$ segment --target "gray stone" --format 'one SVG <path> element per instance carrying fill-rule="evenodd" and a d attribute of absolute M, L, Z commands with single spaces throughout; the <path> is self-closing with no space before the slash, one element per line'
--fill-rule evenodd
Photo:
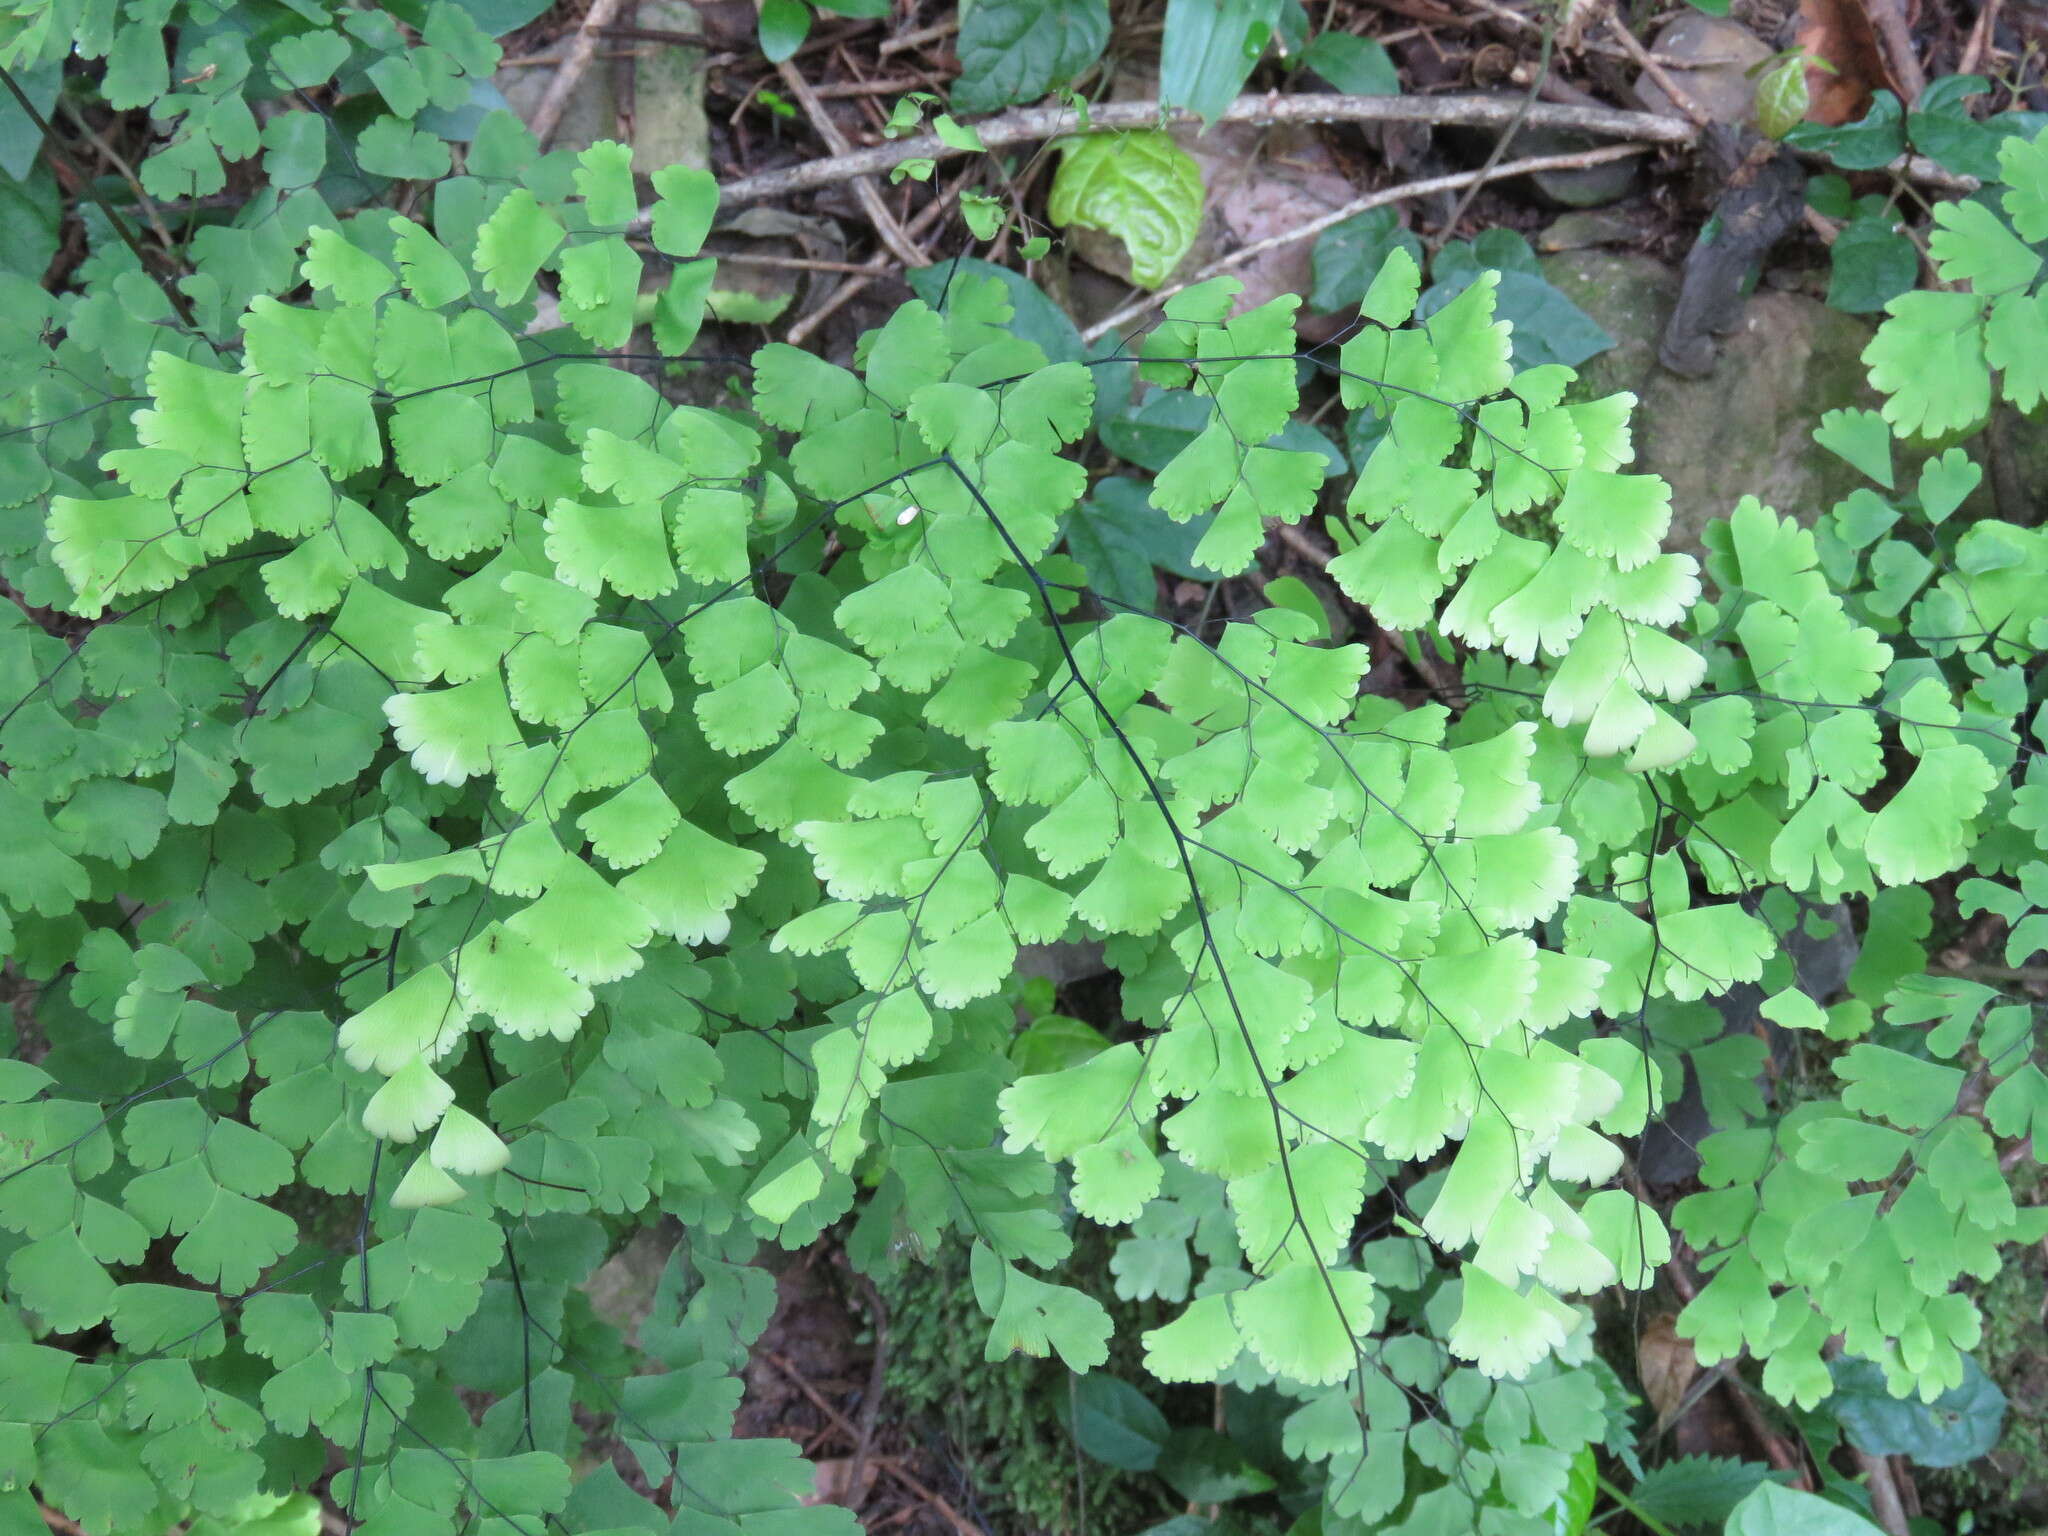
<path fill-rule="evenodd" d="M 1735 124 L 1750 118 L 1757 82 L 1748 71 L 1772 54 L 1769 46 L 1737 21 L 1687 10 L 1658 32 L 1651 50 L 1664 65 L 1665 73 L 1715 122 Z M 1682 115 L 1668 93 L 1645 73 L 1636 83 L 1635 92 L 1644 109 L 1668 116 Z"/>
<path fill-rule="evenodd" d="M 1637 189 L 1641 173 L 1640 158 L 1631 158 L 1575 169 L 1533 172 L 1528 179 L 1545 199 L 1558 206 L 1581 209 L 1598 208 L 1617 202 Z M 1515 158 L 1570 154 L 1598 147 L 1605 141 L 1567 131 L 1524 127 L 1516 133 L 1509 153 Z"/>
<path fill-rule="evenodd" d="M 592 62 L 567 100 L 549 146 L 574 153 L 597 141 L 619 138 L 616 96 L 609 62 L 601 57 Z M 559 63 L 574 34 L 567 34 L 533 56 L 539 62 L 499 68 L 494 81 L 515 114 L 529 123 L 559 70 Z"/>
<path fill-rule="evenodd" d="M 704 50 L 682 46 L 654 46 L 637 59 L 634 88 L 633 172 L 646 177 L 672 164 L 708 168 L 708 121 L 704 101 Z M 702 24 L 697 8 L 687 0 L 640 0 L 638 25 L 655 30 L 702 36 Z"/>
<path fill-rule="evenodd" d="M 621 1330 L 629 1344 L 636 1338 L 638 1325 L 649 1315 L 664 1269 L 681 1236 L 681 1228 L 665 1217 L 654 1225 L 639 1229 L 628 1243 L 592 1273 L 582 1286 L 598 1316 Z"/>
<path fill-rule="evenodd" d="M 1673 269 L 1644 256 L 1579 249 L 1544 258 L 1545 275 L 1616 339 L 1616 347 L 1581 366 L 1579 390 L 1591 397 L 1628 389 L 1639 398 L 1635 418 L 1636 470 L 1663 475 L 1673 489 L 1672 549 L 1696 549 L 1705 523 L 1728 514 L 1743 495 L 1754 494 L 1778 511 L 1809 523 L 1862 481 L 1855 471 L 1814 445 L 1811 435 L 1824 411 L 1841 406 L 1876 404 L 1859 359 L 1871 326 L 1798 293 L 1759 291 L 1746 301 L 1739 328 L 1726 339 L 1711 377 L 1680 379 L 1657 363 L 1658 340 L 1677 298 L 1680 277 Z"/>
<path fill-rule="evenodd" d="M 1623 214 L 1606 211 L 1575 210 L 1561 215 L 1542 231 L 1535 243 L 1538 250 L 1546 253 L 1584 249 L 1607 244 L 1627 244 L 1639 238 L 1641 231 L 1636 221 Z"/>
<path fill-rule="evenodd" d="M 708 168 L 708 124 L 704 104 L 703 49 L 684 45 L 639 42 L 603 45 L 571 93 L 549 147 L 574 152 L 596 141 L 620 138 L 615 60 L 606 56 L 621 46 L 633 48 L 633 171 L 643 177 L 674 163 Z M 536 57 L 548 62 L 499 69 L 495 82 L 516 114 L 529 121 L 557 74 L 559 60 L 574 37 L 568 33 Z M 651 30 L 700 37 L 703 23 L 690 0 L 641 0 L 637 25 Z"/>
<path fill-rule="evenodd" d="M 1836 313 L 1808 293 L 1764 284 L 1744 302 L 1739 329 L 1721 340 L 1721 356 L 1709 376 L 1682 379 L 1658 364 L 1658 341 L 1679 292 L 1679 274 L 1656 260 L 1635 254 L 1576 248 L 1543 258 L 1547 276 L 1616 339 L 1616 347 L 1581 366 L 1574 393 L 1587 398 L 1627 389 L 1637 395 L 1635 470 L 1662 475 L 1674 488 L 1670 548 L 1696 550 L 1705 523 L 1728 514 L 1743 494 L 1753 494 L 1777 511 L 1810 524 L 1845 494 L 1867 483 L 1858 472 L 1812 442 L 1812 433 L 1827 410 L 1848 406 L 1878 407 L 1882 399 L 1868 387 L 1860 355 L 1875 328 L 1869 319 Z M 2004 518 L 2027 526 L 2040 522 L 2048 491 L 2048 419 L 2034 421 L 2003 407 L 1988 428 L 1960 445 L 1987 471 L 1954 518 Z M 1896 486 L 1909 491 L 1934 445 L 1898 443 L 1894 450 Z"/>

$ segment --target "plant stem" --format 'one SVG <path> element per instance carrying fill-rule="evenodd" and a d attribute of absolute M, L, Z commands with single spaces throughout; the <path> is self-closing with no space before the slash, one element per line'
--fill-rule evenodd
<path fill-rule="evenodd" d="M 1676 1536 L 1671 1528 L 1645 1511 L 1605 1477 L 1596 1473 L 1596 1481 L 1599 1489 L 1655 1536 Z"/>
<path fill-rule="evenodd" d="M 145 273 L 154 276 L 178 317 L 188 329 L 197 330 L 197 322 L 186 298 L 169 280 L 151 273 L 148 260 L 133 231 L 97 190 L 91 178 L 72 162 L 59 143 L 49 122 L 27 97 L 10 70 L 0 65 L 0 81 L 40 135 L 47 150 L 78 182 L 81 190 L 101 211 L 117 234 L 128 247 Z"/>

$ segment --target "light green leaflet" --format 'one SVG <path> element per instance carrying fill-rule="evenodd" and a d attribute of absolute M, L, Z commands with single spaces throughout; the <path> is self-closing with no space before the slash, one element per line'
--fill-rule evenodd
<path fill-rule="evenodd" d="M 987 1348 L 1100 1365 L 1113 1324 L 1068 1260 L 1076 1217 L 1116 1229 L 1113 1288 L 1163 1305 L 1138 1347 L 1160 1380 L 1276 1387 L 1331 1518 L 1518 1531 L 1546 1517 L 1611 1407 L 1586 1361 L 1587 1296 L 1652 1281 L 1671 1240 L 1620 1180 L 1625 1148 L 1692 1065 L 1715 1127 L 1679 1229 L 1715 1266 L 1684 1321 L 1704 1359 L 1750 1349 L 1781 1399 L 1816 1402 L 1837 1332 L 1903 1393 L 1951 1384 L 1977 1324 L 1961 1282 L 2043 1227 L 2004 1192 L 1997 1146 L 2048 1116 L 2024 1013 L 1912 963 L 1928 923 L 1915 884 L 1977 862 L 1969 899 L 2033 934 L 2048 802 L 2014 735 L 2046 585 L 2039 532 L 1961 513 L 1975 486 L 1959 458 L 1806 527 L 1745 499 L 1695 558 L 1665 551 L 1669 490 L 1634 470 L 1628 396 L 1584 399 L 1561 367 L 1517 371 L 1487 277 L 1417 324 L 1413 262 L 1397 252 L 1365 294 L 1370 323 L 1318 367 L 1386 427 L 1332 515 L 1335 582 L 1382 625 L 1469 649 L 1442 700 L 1364 690 L 1374 653 L 1305 607 L 1268 606 L 1202 636 L 1077 593 L 1059 543 L 1083 505 L 1099 372 L 1013 335 L 1004 287 L 963 278 L 864 337 L 849 368 L 773 343 L 689 405 L 607 358 L 651 315 L 657 349 L 701 324 L 713 193 L 703 176 L 664 171 L 642 244 L 628 158 L 612 143 L 545 160 L 503 119 L 487 122 L 424 218 L 277 211 L 274 261 L 223 245 L 205 336 L 167 325 L 164 296 L 121 268 L 6 315 L 8 580 L 29 603 L 98 622 L 77 646 L 6 607 L 0 913 L 50 1052 L 0 1071 L 0 1207 L 6 1292 L 0 1457 L 54 1509 L 116 1536 L 239 1517 L 266 1488 L 346 1463 L 330 1497 L 379 1527 L 607 1531 L 669 1519 L 589 1452 L 577 1405 L 599 1404 L 646 1481 L 723 1530 L 756 1517 L 846 1531 L 787 1445 L 730 1438 L 738 1369 L 774 1302 L 754 1249 L 839 1230 L 862 1267 L 965 1242 Z M 1158 516 L 1207 523 L 1195 562 L 1236 576 L 1328 492 L 1329 459 L 1276 444 L 1301 401 L 1291 297 L 1233 315 L 1234 283 L 1177 293 L 1137 351 L 1144 381 L 1213 403 L 1147 493 Z M 1122 986 L 1113 1042 L 1022 1073 L 1010 1058 L 1019 952 L 1056 941 L 1099 941 Z M 1774 1023 L 1841 1038 L 1836 1096 L 1771 1115 L 1748 1042 L 1700 1034 L 1698 1002 L 1757 981 Z M 688 1231 L 630 1348 L 578 1290 L 619 1238 L 668 1216 Z M 1826 1009 L 1794 987 L 1786 935 L 1846 896 L 1868 900 L 1873 939 L 1846 1001 Z M 2021 261 L 1973 215 L 1950 220 L 1959 277 L 2018 284 Z M 1882 419 L 1832 424 L 1829 445 L 1891 478 Z M 1938 574 L 1888 550 L 1906 518 L 1944 546 Z M 331 43 L 287 51 L 293 79 L 330 67 Z M 64 1337 L 105 1325 L 110 1345 L 81 1360 Z M 1986 1124 L 1957 1112 L 1981 1071 Z M 566 331 L 530 331 L 545 291 Z"/>

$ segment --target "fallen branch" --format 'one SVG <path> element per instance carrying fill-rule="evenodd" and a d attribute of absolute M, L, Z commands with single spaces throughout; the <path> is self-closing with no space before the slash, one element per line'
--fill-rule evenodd
<path fill-rule="evenodd" d="M 1702 132 L 1711 124 L 1711 117 L 1690 94 L 1683 88 L 1616 15 L 1611 12 L 1605 17 L 1605 27 L 1619 45 L 1669 98 L 1674 106 Z"/>
<path fill-rule="evenodd" d="M 1882 49 L 1900 86 L 1905 105 L 1910 109 L 1926 89 L 1926 77 L 1911 35 L 1904 0 L 1874 0 L 1867 7 L 1882 45 Z"/>
<path fill-rule="evenodd" d="M 1289 96 L 1247 95 L 1226 106 L 1217 121 L 1258 123 L 1387 122 L 1504 126 L 1519 113 L 1518 99 L 1487 96 L 1360 96 L 1316 93 Z M 940 160 L 969 152 L 929 135 L 920 135 L 727 182 L 720 189 L 721 206 L 735 206 L 886 172 L 910 159 Z M 1688 144 L 1697 131 L 1682 119 L 1650 113 L 1539 103 L 1528 108 L 1525 125 L 1661 144 Z M 1080 117 L 1065 105 L 1015 110 L 973 125 L 986 150 L 1042 141 L 1081 130 Z M 1088 109 L 1090 130 L 1125 130 L 1200 122 L 1195 113 L 1165 108 L 1155 101 L 1105 103 Z M 643 214 L 635 229 L 646 227 L 649 215 Z"/>
<path fill-rule="evenodd" d="M 907 266 L 920 266 L 926 264 L 922 251 L 910 238 L 899 221 L 884 202 L 878 189 L 868 180 L 859 180 L 854 188 L 857 198 L 883 244 Z M 829 115 L 815 91 L 793 63 L 786 61 L 778 66 L 782 81 L 804 110 L 814 129 L 832 152 L 832 159 L 845 159 L 853 153 L 844 133 Z M 722 194 L 721 201 L 732 201 Z"/>
<path fill-rule="evenodd" d="M 1873 1521 L 1889 1536 L 1908 1536 L 1909 1525 L 1894 1459 L 1888 1456 L 1879 1456 L 1851 1446 L 1851 1454 L 1866 1477 L 1866 1486 L 1871 1496 Z"/>
<path fill-rule="evenodd" d="M 593 0 L 591 7 L 564 51 L 560 70 L 549 84 L 528 125 L 540 145 L 547 147 L 574 92 L 593 60 L 601 35 L 613 22 L 619 9 L 619 0 Z"/>
<path fill-rule="evenodd" d="M 785 339 L 791 345 L 801 345 L 816 328 L 877 278 L 886 276 L 890 270 L 891 253 L 885 249 L 876 252 L 859 272 L 849 276 L 816 308 L 795 321 Z M 906 226 L 905 232 L 913 240 L 921 239 L 952 207 L 972 172 L 971 168 L 959 176 L 945 195 L 931 199 Z M 916 266 L 929 265 L 928 261 L 920 260 Z"/>
<path fill-rule="evenodd" d="M 957 17 L 883 40 L 879 47 L 880 56 L 887 57 L 899 52 L 910 50 L 947 37 L 959 29 L 959 21 Z"/>
<path fill-rule="evenodd" d="M 1272 249 L 1306 239 L 1361 213 L 1399 201 L 1474 186 L 1486 180 L 1503 179 L 1536 171 L 1577 169 L 1651 151 L 1650 144 L 1625 144 L 1568 154 L 1531 157 L 1470 171 L 1409 182 L 1368 194 L 1323 215 L 1246 246 L 1206 266 L 1191 278 L 1150 293 L 1105 317 L 1081 333 L 1085 342 L 1094 340 L 1137 319 L 1178 292 L 1244 264 Z"/>

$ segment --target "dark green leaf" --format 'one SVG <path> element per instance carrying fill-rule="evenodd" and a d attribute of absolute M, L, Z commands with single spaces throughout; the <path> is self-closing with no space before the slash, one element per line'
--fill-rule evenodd
<path fill-rule="evenodd" d="M 1066 534 L 1068 550 L 1087 572 L 1090 586 L 1111 603 L 1150 613 L 1156 603 L 1155 567 L 1197 580 L 1214 580 L 1218 573 L 1195 566 L 1191 556 L 1215 516 L 1211 512 L 1180 525 L 1149 504 L 1147 488 L 1138 481 L 1115 477 L 1099 482 L 1092 497 L 1067 521 Z"/>
<path fill-rule="evenodd" d="M 1851 1444 L 1872 1455 L 1905 1455 L 1918 1464 L 1931 1467 L 1957 1466 L 1987 1454 L 1999 1440 L 2008 1399 L 1971 1356 L 1963 1355 L 1964 1381 L 1927 1405 L 1915 1397 L 1895 1398 L 1886 1388 L 1883 1372 L 1875 1363 L 1844 1355 L 1830 1363 L 1836 1389 L 1829 1403 Z"/>
<path fill-rule="evenodd" d="M 1196 1504 L 1218 1503 L 1271 1490 L 1276 1484 L 1270 1475 L 1251 1464 L 1237 1446 L 1227 1437 L 1208 1427 L 1185 1427 L 1173 1431 L 1158 1456 L 1156 1471 L 1180 1496 Z"/>
<path fill-rule="evenodd" d="M 952 285 L 963 279 L 996 278 L 1006 287 L 1013 310 L 1010 328 L 1014 334 L 1038 345 L 1050 362 L 1080 361 L 1087 351 L 1072 320 L 1027 276 L 974 257 L 960 257 L 910 271 L 907 278 L 915 294 L 943 314 Z"/>
<path fill-rule="evenodd" d="M 1452 241 L 1436 256 L 1430 276 L 1438 282 L 1488 269 L 1505 273 L 1517 271 L 1541 277 L 1542 269 L 1538 257 L 1526 238 L 1515 231 L 1503 228 L 1493 228 L 1484 231 L 1470 241 Z"/>
<path fill-rule="evenodd" d="M 1303 57 L 1306 66 L 1337 90 L 1354 95 L 1398 95 L 1400 90 L 1398 75 L 1383 45 L 1374 40 L 1338 32 L 1326 32 L 1317 36 L 1309 45 Z"/>
<path fill-rule="evenodd" d="M 1129 355 L 1122 339 L 1113 333 L 1097 339 L 1088 349 L 1086 355 L 1095 384 L 1094 414 L 1098 425 L 1125 414 L 1131 407 L 1132 389 L 1137 377 L 1137 362 L 1122 360 Z"/>
<path fill-rule="evenodd" d="M 979 113 L 1034 99 L 1069 83 L 1099 57 L 1110 33 L 1107 0 L 979 0 L 963 17 L 958 45 L 961 73 L 952 93 L 954 106 Z"/>
<path fill-rule="evenodd" d="M 469 100 L 450 110 L 435 106 L 427 106 L 414 118 L 417 126 L 442 138 L 455 142 L 467 143 L 473 140 L 486 118 L 493 112 L 509 111 L 509 104 L 497 86 L 489 78 L 475 77 L 469 81 Z"/>
<path fill-rule="evenodd" d="M 1807 183 L 1807 204 L 1816 212 L 1826 217 L 1845 221 L 1852 217 L 1854 206 L 1852 190 L 1846 178 L 1830 173 L 1812 176 Z"/>
<path fill-rule="evenodd" d="M 1210 122 L 1236 97 L 1270 39 L 1278 12 L 1278 0 L 1168 0 L 1160 73 L 1160 97 L 1164 103 L 1193 111 Z"/>
<path fill-rule="evenodd" d="M 1651 1470 L 1629 1493 L 1630 1502 L 1652 1517 L 1672 1526 L 1720 1526 L 1739 1503 L 1773 1475 L 1766 1464 L 1726 1458 L 1691 1456 L 1675 1459 Z"/>
<path fill-rule="evenodd" d="M 1832 266 L 1826 303 L 1842 313 L 1879 313 L 1890 300 L 1914 288 L 1919 268 L 1918 254 L 1909 239 L 1892 227 L 1891 220 L 1857 219 L 1844 227 L 1831 249 Z"/>
<path fill-rule="evenodd" d="M 54 179 L 47 166 L 38 164 L 24 182 L 0 178 L 0 269 L 39 278 L 57 251 L 62 205 Z"/>
<path fill-rule="evenodd" d="M 1613 338 L 1562 292 L 1541 277 L 1522 270 L 1500 270 L 1495 316 L 1512 322 L 1513 359 L 1518 369 L 1556 363 L 1573 367 L 1614 346 Z M 1449 281 L 1440 281 L 1422 294 L 1416 310 L 1420 318 L 1440 311 L 1468 286 L 1472 276 L 1462 273 Z"/>
<path fill-rule="evenodd" d="M 1372 209 L 1331 227 L 1316 238 L 1312 256 L 1314 281 L 1309 308 L 1324 313 L 1342 311 L 1359 304 L 1388 255 L 1396 248 L 1406 248 L 1420 266 L 1423 258 L 1421 243 L 1402 226 L 1392 209 Z"/>
<path fill-rule="evenodd" d="M 42 135 L 10 92 L 0 91 L 0 172 L 18 182 L 26 178 L 35 162 L 41 146 Z M 62 81 L 61 64 L 54 63 L 14 72 L 14 79 L 22 93 L 46 120 L 53 109 Z"/>
<path fill-rule="evenodd" d="M 1129 1472 L 1153 1471 L 1171 1432 L 1165 1416 L 1137 1387 L 1101 1372 L 1091 1372 L 1072 1380 L 1072 1433 L 1079 1448 L 1094 1459 Z"/>
<path fill-rule="evenodd" d="M 1904 115 L 1898 98 L 1889 91 L 1876 91 L 1870 110 L 1859 122 L 1833 127 L 1812 123 L 1800 123 L 1787 134 L 1784 141 L 1793 148 L 1824 156 L 1844 170 L 1868 170 L 1882 167 L 1905 152 Z"/>
<path fill-rule="evenodd" d="M 811 11 L 805 0 L 763 0 L 758 23 L 758 34 L 763 53 L 771 63 L 781 63 L 792 57 L 808 35 L 811 22 Z"/>
<path fill-rule="evenodd" d="M 489 37 L 501 37 L 537 18 L 549 8 L 549 0 L 453 0 Z"/>
<path fill-rule="evenodd" d="M 1916 103 L 1907 120 L 1907 130 L 1914 148 L 1953 172 L 1989 180 L 1997 176 L 2000 132 L 1968 115 L 1968 100 L 1989 90 L 1989 83 L 1979 75 L 1946 76 L 1932 82 Z"/>
<path fill-rule="evenodd" d="M 1149 388 L 1138 404 L 1101 421 L 1101 438 L 1121 459 L 1157 473 L 1206 426 L 1214 406 L 1211 401 L 1185 393 Z M 1343 452 L 1323 434 L 1305 423 L 1293 421 L 1271 440 L 1272 445 L 1294 449 L 1315 448 L 1330 461 L 1332 474 L 1343 474 L 1350 468 Z"/>
<path fill-rule="evenodd" d="M 1155 473 L 1164 469 L 1177 453 L 1203 429 L 1213 408 L 1211 402 L 1191 395 L 1148 387 L 1138 404 L 1101 424 L 1103 443 L 1124 460 Z"/>

